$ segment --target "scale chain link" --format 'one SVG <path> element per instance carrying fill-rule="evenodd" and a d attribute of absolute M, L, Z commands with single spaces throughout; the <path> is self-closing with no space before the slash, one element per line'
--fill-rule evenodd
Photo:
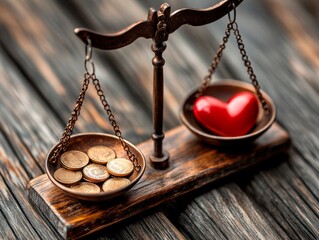
<path fill-rule="evenodd" d="M 49 160 L 50 162 L 55 163 L 60 155 L 66 150 L 68 143 L 73 131 L 75 124 L 78 119 L 85 96 L 87 90 L 89 85 L 90 81 L 92 81 L 105 111 L 106 111 L 109 120 L 113 128 L 115 134 L 118 138 L 122 146 L 128 157 L 133 164 L 136 171 L 138 172 L 142 169 L 135 154 L 131 152 L 129 147 L 122 136 L 122 134 L 113 114 L 109 104 L 107 101 L 99 82 L 94 72 L 94 65 L 89 58 L 85 60 L 85 67 L 88 61 L 92 66 L 93 70 L 91 74 L 86 67 L 86 73 L 85 73 L 81 92 L 76 102 L 76 104 L 73 110 L 70 118 L 60 139 L 59 143 L 55 149 L 52 156 Z"/>
<path fill-rule="evenodd" d="M 214 57 L 210 67 L 208 70 L 208 73 L 204 78 L 203 84 L 200 87 L 196 96 L 197 97 L 201 96 L 206 89 L 207 89 L 210 84 L 212 80 L 212 76 L 215 72 L 221 59 L 223 55 L 223 51 L 226 47 L 226 43 L 227 43 L 231 33 L 231 29 L 233 31 L 237 42 L 238 48 L 242 57 L 243 62 L 247 69 L 247 73 L 249 74 L 253 87 L 255 88 L 256 94 L 266 114 L 268 114 L 270 110 L 268 105 L 263 96 L 260 90 L 260 87 L 256 75 L 255 75 L 250 61 L 246 52 L 244 44 L 238 28 L 238 25 L 236 21 L 231 21 L 233 22 L 228 23 L 223 40 L 219 47 L 215 56 Z"/>
<path fill-rule="evenodd" d="M 238 24 L 235 22 L 234 21 L 231 25 L 237 41 L 238 49 L 239 49 L 242 56 L 242 59 L 247 69 L 247 73 L 249 74 L 251 82 L 254 87 L 256 91 L 257 96 L 262 106 L 262 107 L 266 113 L 269 113 L 270 110 L 268 105 L 263 96 L 260 90 L 260 88 L 256 75 L 255 75 L 250 61 L 246 52 L 244 44 L 240 33 L 238 28 Z"/>
<path fill-rule="evenodd" d="M 123 148 L 131 162 L 133 163 L 135 170 L 139 172 L 141 170 L 141 166 L 139 165 L 138 160 L 135 155 L 136 154 L 132 153 L 129 147 L 122 136 L 122 132 L 121 132 L 119 127 L 112 112 L 109 104 L 106 99 L 102 89 L 101 88 L 99 81 L 96 77 L 95 74 L 91 74 L 93 75 L 91 76 L 99 97 L 104 109 L 107 114 L 114 131 L 114 133 L 118 138 Z"/>
<path fill-rule="evenodd" d="M 67 124 L 61 137 L 58 145 L 54 151 L 53 154 L 50 159 L 50 162 L 55 163 L 60 155 L 66 150 L 70 137 L 71 136 L 76 122 L 80 114 L 81 109 L 85 96 L 86 91 L 87 91 L 90 80 L 90 75 L 87 73 L 85 73 L 81 92 L 76 102 L 76 104 L 69 119 Z"/>
<path fill-rule="evenodd" d="M 214 57 L 210 67 L 208 70 L 208 74 L 204 77 L 204 81 L 199 90 L 195 97 L 200 97 L 210 84 L 212 79 L 212 76 L 215 72 L 222 57 L 223 53 L 223 51 L 226 47 L 226 43 L 227 43 L 230 36 L 230 32 L 231 28 L 229 23 L 226 29 L 225 34 L 223 38 L 223 40 L 219 47 L 215 56 Z"/>

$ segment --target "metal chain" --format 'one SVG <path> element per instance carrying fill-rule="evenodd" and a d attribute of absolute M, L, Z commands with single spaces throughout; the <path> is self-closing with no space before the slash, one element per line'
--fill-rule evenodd
<path fill-rule="evenodd" d="M 238 24 L 235 22 L 232 23 L 232 28 L 234 32 L 237 42 L 238 48 L 240 51 L 242 58 L 243 62 L 247 69 L 247 73 L 249 74 L 251 82 L 255 89 L 256 93 L 264 111 L 268 114 L 270 110 L 268 105 L 263 96 L 260 90 L 260 88 L 256 75 L 255 75 L 250 61 L 246 52 L 245 47 L 238 28 Z"/>
<path fill-rule="evenodd" d="M 251 82 L 255 89 L 258 98 L 265 112 L 268 114 L 270 109 L 261 92 L 259 84 L 255 75 L 249 59 L 244 46 L 242 38 L 239 32 L 238 25 L 236 21 L 236 9 L 233 4 L 234 16 L 232 20 L 228 14 L 229 19 L 223 40 L 218 49 L 208 70 L 208 74 L 204 77 L 204 81 L 197 92 L 196 97 L 200 97 L 210 84 L 212 80 L 212 76 L 215 72 L 217 68 L 223 54 L 223 50 L 226 48 L 226 44 L 230 36 L 231 30 L 233 31 L 236 38 L 237 44 L 241 54 L 243 62 L 247 69 L 247 71 L 250 77 Z"/>
<path fill-rule="evenodd" d="M 223 40 L 219 47 L 215 56 L 214 57 L 210 67 L 208 69 L 208 74 L 204 77 L 204 81 L 199 90 L 195 97 L 197 97 L 201 96 L 206 89 L 207 89 L 211 82 L 212 78 L 212 76 L 215 72 L 222 57 L 223 53 L 223 51 L 226 47 L 226 43 L 227 43 L 230 36 L 231 26 L 230 22 L 227 26 Z"/>
<path fill-rule="evenodd" d="M 134 153 L 132 153 L 129 147 L 123 138 L 119 127 L 112 112 L 109 104 L 106 99 L 102 89 L 101 88 L 99 81 L 96 77 L 95 74 L 91 74 L 93 75 L 91 76 L 99 97 L 104 109 L 107 114 L 114 131 L 114 133 L 118 138 L 122 146 L 128 157 L 131 161 L 133 164 L 135 168 L 135 170 L 139 172 L 141 170 L 141 166 L 139 165 L 138 160 Z"/>
<path fill-rule="evenodd" d="M 90 75 L 87 71 L 84 75 L 84 78 L 81 92 L 76 102 L 76 104 L 74 108 L 62 135 L 58 144 L 53 153 L 53 154 L 49 160 L 50 162 L 55 163 L 60 155 L 66 150 L 71 134 L 72 135 L 75 123 L 77 120 L 80 114 L 81 109 L 85 96 L 86 91 L 87 91 L 90 80 Z"/>
<path fill-rule="evenodd" d="M 88 88 L 90 81 L 92 81 L 105 111 L 112 126 L 115 134 L 118 138 L 122 146 L 128 157 L 133 164 L 136 171 L 138 172 L 142 169 L 135 154 L 131 152 L 129 147 L 122 136 L 122 134 L 109 105 L 103 92 L 100 85 L 99 81 L 96 77 L 95 72 L 95 68 L 94 64 L 91 60 L 92 54 L 92 50 L 91 43 L 90 39 L 87 39 L 88 43 L 86 46 L 85 51 L 86 54 L 84 64 L 85 70 L 84 79 L 81 92 L 78 98 L 75 106 L 73 110 L 70 118 L 59 142 L 53 153 L 52 157 L 49 160 L 50 162 L 55 163 L 61 154 L 66 150 L 69 140 L 71 136 L 76 122 L 80 114 L 81 109 L 85 96 L 85 94 Z M 89 70 L 89 66 L 91 66 L 91 73 Z"/>

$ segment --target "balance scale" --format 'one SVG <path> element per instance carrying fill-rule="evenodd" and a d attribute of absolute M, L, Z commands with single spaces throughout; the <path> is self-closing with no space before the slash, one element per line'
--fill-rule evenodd
<path fill-rule="evenodd" d="M 287 150 L 290 144 L 289 134 L 276 123 L 271 124 L 275 118 L 275 110 L 272 104 L 272 113 L 269 117 L 269 123 L 256 128 L 251 136 L 233 139 L 223 140 L 213 139 L 214 145 L 222 145 L 217 147 L 207 143 L 212 140 L 201 138 L 200 130 L 190 124 L 181 125 L 167 132 L 164 140 L 163 123 L 163 90 L 164 80 L 163 67 L 165 62 L 162 55 L 166 47 L 165 42 L 169 35 L 185 24 L 196 26 L 200 26 L 216 21 L 230 12 L 243 1 L 241 0 L 225 0 L 207 9 L 180 9 L 171 14 L 170 7 L 167 3 L 162 4 L 159 10 L 150 9 L 147 20 L 138 22 L 114 34 L 102 34 L 86 29 L 79 28 L 75 29 L 75 33 L 86 45 L 88 37 L 91 41 L 92 47 L 107 50 L 120 48 L 130 44 L 140 37 L 153 39 L 152 49 L 155 55 L 152 61 L 154 67 L 153 82 L 153 113 L 154 131 L 151 139 L 137 145 L 145 157 L 145 171 L 140 180 L 129 190 L 119 197 L 102 202 L 91 202 L 79 200 L 66 194 L 49 180 L 48 174 L 42 175 L 28 182 L 28 192 L 30 200 L 44 217 L 53 225 L 63 238 L 79 238 L 138 214 L 169 200 L 192 191 L 231 174 L 270 158 Z M 183 123 L 187 122 L 188 114 L 187 103 L 182 110 L 181 117 Z M 166 33 L 160 32 L 165 23 Z M 188 129 L 193 129 L 193 135 Z M 240 147 L 235 148 L 234 143 Z M 257 138 L 254 142 L 252 138 Z"/>

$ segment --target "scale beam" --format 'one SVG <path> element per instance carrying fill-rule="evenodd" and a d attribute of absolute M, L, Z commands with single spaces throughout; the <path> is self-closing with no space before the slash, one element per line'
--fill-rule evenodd
<path fill-rule="evenodd" d="M 150 156 L 150 162 L 153 167 L 157 169 L 163 169 L 169 167 L 169 153 L 163 149 L 163 141 L 164 137 L 163 126 L 164 73 L 163 68 L 165 61 L 162 55 L 166 48 L 166 42 L 169 35 L 184 25 L 200 26 L 211 23 L 223 17 L 240 4 L 244 0 L 224 0 L 206 9 L 188 9 L 186 8 L 178 10 L 170 15 L 170 7 L 168 3 L 163 3 L 157 12 L 152 8 L 149 9 L 147 20 L 137 22 L 125 28 L 118 32 L 111 34 L 103 34 L 82 28 L 77 28 L 73 31 L 86 45 L 89 37 L 92 47 L 107 50 L 117 49 L 130 44 L 140 37 L 148 39 L 153 38 L 152 50 L 155 55 L 152 61 L 154 67 L 153 74 L 153 132 L 152 137 L 154 144 L 154 148 L 153 155 Z"/>
<path fill-rule="evenodd" d="M 153 8 L 150 8 L 148 15 L 147 20 L 137 22 L 113 34 L 103 34 L 84 28 L 76 28 L 74 31 L 77 36 L 85 43 L 87 43 L 87 37 L 89 37 L 92 43 L 92 47 L 107 50 L 117 49 L 128 45 L 141 37 L 148 39 L 154 38 L 157 29 L 156 26 L 158 22 L 157 13 Z M 236 7 L 244 0 L 224 0 L 206 9 L 188 9 L 186 8 L 178 10 L 172 13 L 168 20 L 168 33 L 171 34 L 183 25 L 199 26 L 211 23 L 221 18 L 230 12 L 233 8 L 233 2 Z"/>

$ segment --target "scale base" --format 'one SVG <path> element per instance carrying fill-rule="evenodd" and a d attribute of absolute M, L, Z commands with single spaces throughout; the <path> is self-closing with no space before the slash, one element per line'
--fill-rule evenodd
<path fill-rule="evenodd" d="M 147 210 L 161 203 L 177 197 L 181 195 L 199 188 L 221 178 L 274 156 L 275 155 L 288 149 L 290 142 L 288 133 L 275 123 L 267 132 L 252 144 L 243 149 L 230 149 L 226 151 L 217 150 L 211 146 L 201 142 L 190 133 L 184 126 L 180 126 L 168 132 L 165 139 L 164 146 L 170 153 L 170 166 L 164 170 L 155 170 L 147 163 L 146 170 L 141 180 L 125 195 L 111 202 L 94 203 L 88 202 L 82 202 L 68 197 L 51 183 L 46 174 L 40 176 L 30 181 L 28 185 L 28 192 L 30 200 L 64 238 L 78 238 L 96 231 Z M 147 158 L 152 154 L 152 148 L 153 144 L 152 139 L 138 145 Z"/>
<path fill-rule="evenodd" d="M 150 166 L 151 166 L 156 169 L 165 169 L 169 167 L 169 160 L 170 156 L 168 152 L 164 150 L 163 152 L 163 156 L 161 157 L 156 157 L 153 155 L 152 154 L 149 158 L 150 162 L 149 161 Z"/>

